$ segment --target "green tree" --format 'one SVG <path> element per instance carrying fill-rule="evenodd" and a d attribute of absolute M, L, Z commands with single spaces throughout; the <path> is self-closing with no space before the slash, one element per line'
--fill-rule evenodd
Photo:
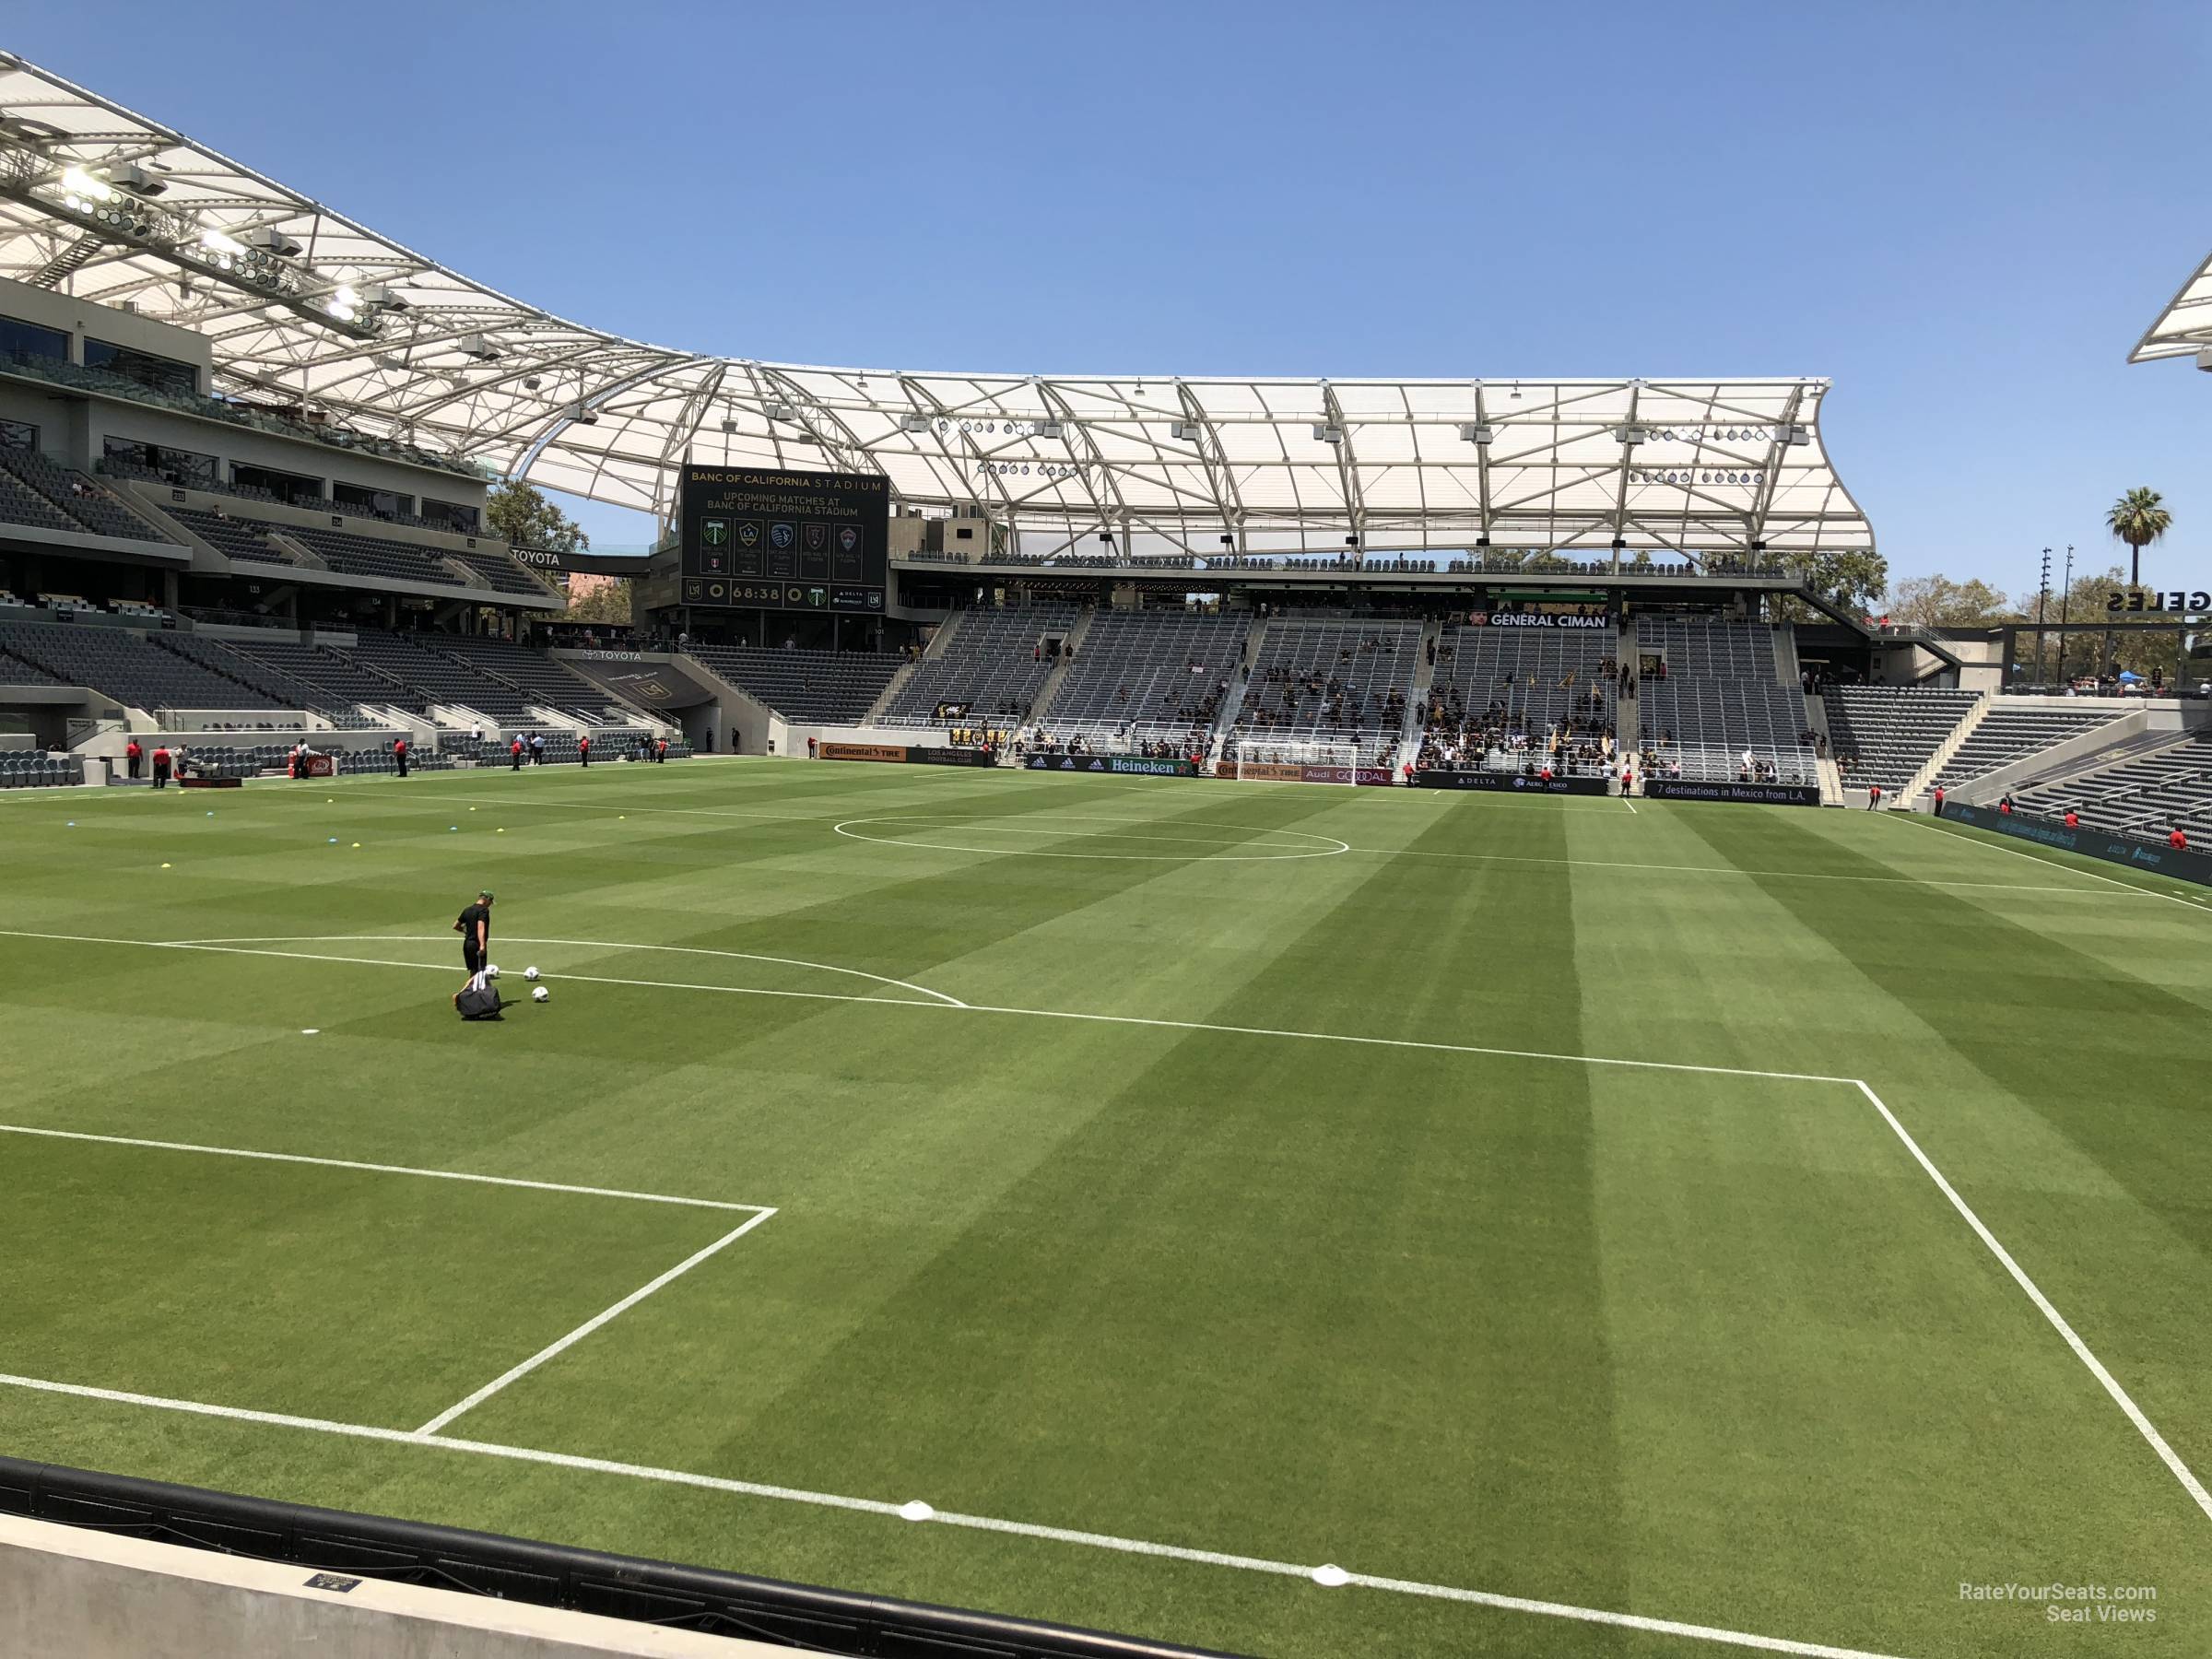
<path fill-rule="evenodd" d="M 1977 578 L 1960 583 L 1937 573 L 1900 581 L 1887 600 L 1887 613 L 1893 622 L 1936 628 L 1979 628 L 2014 619 L 2022 614 L 2002 592 Z"/>
<path fill-rule="evenodd" d="M 629 579 L 617 579 L 603 584 L 595 584 L 587 593 L 572 594 L 563 619 L 571 622 L 629 627 L 633 623 L 631 588 Z"/>
<path fill-rule="evenodd" d="M 1807 588 L 1846 614 L 1863 614 L 1874 608 L 1888 586 L 1888 560 L 1870 550 L 1789 552 L 1781 557 L 1785 570 Z M 1778 609 L 1783 620 L 1821 620 L 1799 600 L 1784 599 Z"/>
<path fill-rule="evenodd" d="M 2161 494 L 2146 487 L 2127 490 L 2107 512 L 2107 526 L 2114 538 L 2126 544 L 2132 549 L 2128 586 L 2138 586 L 2141 551 L 2159 540 L 2171 526 L 2171 513 L 2163 507 Z"/>
<path fill-rule="evenodd" d="M 512 545 L 572 554 L 589 548 L 588 535 L 529 482 L 512 477 L 495 486 L 488 494 L 485 517 L 492 532 Z"/>

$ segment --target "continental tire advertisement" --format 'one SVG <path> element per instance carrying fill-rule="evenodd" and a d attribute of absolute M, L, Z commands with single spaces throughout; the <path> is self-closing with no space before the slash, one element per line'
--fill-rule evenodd
<path fill-rule="evenodd" d="M 2212 857 L 2200 853 L 2150 844 L 2086 828 L 2069 829 L 2060 822 L 2018 814 L 2005 815 L 1993 808 L 1950 803 L 1946 806 L 1941 818 L 2021 840 L 2207 886 L 2212 886 Z"/>
<path fill-rule="evenodd" d="M 818 747 L 820 759 L 834 760 L 904 763 L 910 758 L 907 746 L 892 746 L 824 742 Z"/>

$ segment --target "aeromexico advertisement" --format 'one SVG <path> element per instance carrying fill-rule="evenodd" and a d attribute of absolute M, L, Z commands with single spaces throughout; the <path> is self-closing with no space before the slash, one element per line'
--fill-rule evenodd
<path fill-rule="evenodd" d="M 1818 786 L 1723 781 L 1700 781 L 1646 778 L 1641 788 L 1646 797 L 1817 806 L 1821 803 Z"/>

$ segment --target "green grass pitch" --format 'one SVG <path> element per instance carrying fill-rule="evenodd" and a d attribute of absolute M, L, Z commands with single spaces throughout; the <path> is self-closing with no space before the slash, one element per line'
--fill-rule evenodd
<path fill-rule="evenodd" d="M 1734 806 L 725 760 L 0 800 L 0 1445 L 16 1454 L 1279 1655 L 1701 1655 L 1735 1632 L 1774 1651 L 1927 1655 L 2212 1653 L 2212 1161 L 2205 1082 L 2212 921 L 2200 890 L 1904 817 Z M 454 912 L 488 884 L 509 995 L 535 962 L 553 994 L 488 1027 L 456 1021 Z M 1983 1583 L 2151 1588 L 2126 1618 L 1960 1594 Z"/>

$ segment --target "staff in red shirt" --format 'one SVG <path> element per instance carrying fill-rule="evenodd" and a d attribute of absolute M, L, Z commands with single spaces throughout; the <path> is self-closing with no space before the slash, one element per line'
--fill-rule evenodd
<path fill-rule="evenodd" d="M 170 778 L 171 768 L 171 754 L 166 745 L 159 745 L 151 754 L 153 787 L 157 790 L 164 789 Z"/>
<path fill-rule="evenodd" d="M 511 770 L 518 771 L 522 769 L 524 747 L 521 737 L 517 735 L 512 741 L 511 747 Z"/>
<path fill-rule="evenodd" d="M 136 780 L 141 776 L 143 750 L 141 746 L 134 735 L 126 744 L 125 753 L 127 775 L 130 779 Z"/>
<path fill-rule="evenodd" d="M 587 734 L 579 734 L 578 745 L 581 765 L 587 770 L 590 763 L 591 741 Z"/>
<path fill-rule="evenodd" d="M 1947 792 L 1937 783 L 1933 792 L 1933 797 L 1935 816 L 1942 817 Z"/>
<path fill-rule="evenodd" d="M 2175 851 L 2186 851 L 2188 846 L 2187 839 L 2183 831 L 2178 826 L 2170 834 L 2167 844 Z"/>
<path fill-rule="evenodd" d="M 2065 813 L 2063 820 L 2065 827 L 2070 829 L 2077 829 L 2079 824 L 2078 817 L 2076 810 L 2070 807 Z"/>
<path fill-rule="evenodd" d="M 1869 785 L 1868 810 L 1876 810 L 1879 808 L 1883 792 L 1880 784 L 1875 783 Z"/>
<path fill-rule="evenodd" d="M 403 737 L 394 740 L 393 747 L 397 776 L 404 779 L 409 775 L 408 760 L 409 747 L 407 741 Z"/>

